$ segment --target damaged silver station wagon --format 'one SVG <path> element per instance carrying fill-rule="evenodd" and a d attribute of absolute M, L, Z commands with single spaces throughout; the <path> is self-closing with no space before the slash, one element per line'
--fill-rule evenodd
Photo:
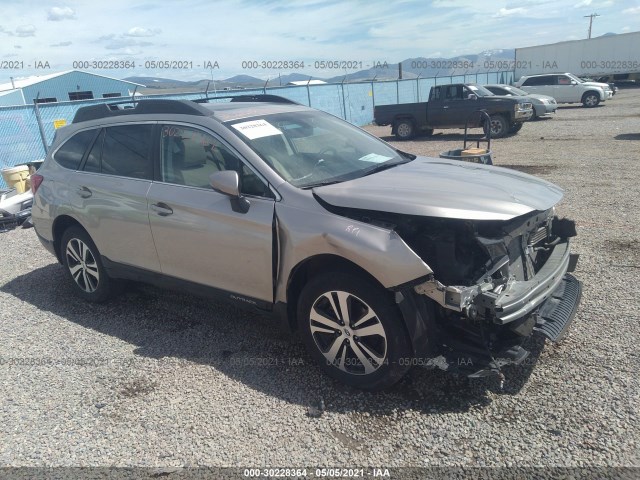
<path fill-rule="evenodd" d="M 32 216 L 39 239 L 62 263 L 79 296 L 89 301 L 105 301 L 116 288 L 118 279 L 131 279 L 220 297 L 250 308 L 275 314 L 291 330 L 298 331 L 312 356 L 329 375 L 352 386 L 368 389 L 384 388 L 397 382 L 412 365 L 435 366 L 473 376 L 499 374 L 502 366 L 521 363 L 528 355 L 523 342 L 537 331 L 556 341 L 566 332 L 580 301 L 581 284 L 571 275 L 578 257 L 570 253 L 569 239 L 576 234 L 574 222 L 556 217 L 554 207 L 564 195 L 559 187 L 529 175 L 503 168 L 410 155 L 331 115 L 273 96 L 236 96 L 230 101 L 141 100 L 132 108 L 103 104 L 79 109 L 72 124 L 59 130 L 42 168 L 31 178 L 35 194 Z"/>

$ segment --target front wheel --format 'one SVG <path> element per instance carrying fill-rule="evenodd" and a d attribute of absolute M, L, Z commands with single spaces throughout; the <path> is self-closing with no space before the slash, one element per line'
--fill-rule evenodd
<path fill-rule="evenodd" d="M 409 120 L 402 120 L 397 123 L 395 131 L 396 131 L 396 136 L 398 140 L 407 140 L 412 138 L 415 134 L 415 130 L 413 122 Z"/>
<path fill-rule="evenodd" d="M 65 231 L 62 238 L 61 249 L 63 264 L 69 277 L 73 281 L 75 294 L 87 301 L 97 303 L 107 300 L 111 295 L 112 291 L 111 280 L 107 275 L 100 259 L 100 255 L 97 248 L 87 233 L 79 227 L 71 227 Z"/>
<path fill-rule="evenodd" d="M 523 123 L 516 123 L 509 129 L 509 133 L 514 133 L 514 134 L 518 132 L 522 129 Z"/>
<path fill-rule="evenodd" d="M 583 96 L 582 103 L 583 101 L 583 106 L 587 108 L 592 108 L 598 106 L 600 102 L 600 98 L 598 94 L 593 92 L 588 92 Z"/>
<path fill-rule="evenodd" d="M 378 390 L 391 386 L 401 379 L 411 364 L 411 345 L 398 309 L 386 290 L 360 275 L 334 273 L 317 277 L 304 287 L 298 303 L 297 315 L 300 332 L 310 354 L 328 375 L 350 386 L 367 390 Z"/>
<path fill-rule="evenodd" d="M 495 115 L 490 117 L 490 124 L 491 134 L 492 138 L 501 138 L 508 134 L 509 127 L 507 122 L 503 116 L 499 115 Z"/>

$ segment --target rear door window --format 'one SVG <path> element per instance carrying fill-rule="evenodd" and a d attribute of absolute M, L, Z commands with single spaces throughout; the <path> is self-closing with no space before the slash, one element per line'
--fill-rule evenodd
<path fill-rule="evenodd" d="M 134 124 L 109 127 L 105 129 L 101 160 L 101 172 L 107 174 L 126 177 L 144 179 L 152 179 L 153 167 L 150 154 L 154 126 L 150 124 Z"/>
<path fill-rule="evenodd" d="M 525 80 L 522 86 L 536 86 L 555 85 L 555 76 L 551 75 L 545 75 L 543 76 L 535 77 L 531 77 Z"/>
<path fill-rule="evenodd" d="M 53 156 L 54 160 L 60 165 L 65 168 L 73 170 L 77 170 L 87 149 L 91 144 L 97 133 L 98 129 L 92 129 L 79 132 L 74 135 L 61 146 Z"/>

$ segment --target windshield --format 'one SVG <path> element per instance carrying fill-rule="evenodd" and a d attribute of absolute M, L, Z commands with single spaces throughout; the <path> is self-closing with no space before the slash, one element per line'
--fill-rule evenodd
<path fill-rule="evenodd" d="M 581 79 L 572 74 L 568 73 L 567 76 L 572 79 L 579 83 L 583 83 L 585 82 Z"/>
<path fill-rule="evenodd" d="M 480 97 L 489 96 L 494 96 L 494 94 L 490 91 L 484 87 L 479 85 L 467 85 L 468 90 L 469 89 L 475 94 Z"/>
<path fill-rule="evenodd" d="M 529 95 L 529 93 L 523 90 L 510 86 L 506 86 L 503 88 L 512 94 L 512 95 L 521 96 L 525 96 Z"/>
<path fill-rule="evenodd" d="M 324 113 L 311 111 L 302 112 L 298 111 L 266 115 L 227 123 L 227 125 L 285 180 L 296 187 L 305 188 L 353 179 L 412 160 L 414 156 L 400 153 L 385 143 L 346 122 Z"/>

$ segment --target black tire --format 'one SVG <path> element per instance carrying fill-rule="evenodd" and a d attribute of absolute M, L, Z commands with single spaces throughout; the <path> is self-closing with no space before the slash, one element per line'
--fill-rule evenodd
<path fill-rule="evenodd" d="M 533 121 L 537 119 L 538 118 L 535 107 L 534 105 L 532 111 L 532 115 L 529 121 Z"/>
<path fill-rule="evenodd" d="M 505 136 L 509 133 L 509 126 L 507 120 L 501 115 L 494 115 L 490 117 L 491 138 L 501 138 Z"/>
<path fill-rule="evenodd" d="M 411 344 L 398 308 L 387 291 L 362 276 L 355 274 L 332 273 L 319 276 L 308 283 L 304 288 L 299 299 L 297 310 L 298 327 L 309 353 L 329 376 L 350 386 L 366 390 L 379 390 L 389 387 L 399 381 L 409 369 L 412 356 Z M 342 314 L 341 306 L 345 306 L 348 312 L 346 316 Z M 362 324 L 357 323 L 368 317 Z"/>
<path fill-rule="evenodd" d="M 427 129 L 422 133 L 426 136 L 429 137 L 433 135 L 434 129 Z"/>
<path fill-rule="evenodd" d="M 113 294 L 112 281 L 108 276 L 101 261 L 99 251 L 90 237 L 82 228 L 74 226 L 67 229 L 62 236 L 61 247 L 62 262 L 66 272 L 73 284 L 74 293 L 79 297 L 88 302 L 98 303 L 106 301 Z"/>
<path fill-rule="evenodd" d="M 509 133 L 515 134 L 521 130 L 523 126 L 523 123 L 516 123 L 509 129 Z"/>
<path fill-rule="evenodd" d="M 395 126 L 395 135 L 398 140 L 408 140 L 414 137 L 415 133 L 415 127 L 412 121 L 408 119 L 404 119 L 397 122 Z"/>
<path fill-rule="evenodd" d="M 583 95 L 582 100 L 583 106 L 586 108 L 593 108 L 599 105 L 600 101 L 600 97 L 598 93 L 594 92 L 590 91 L 592 92 L 587 92 Z"/>

